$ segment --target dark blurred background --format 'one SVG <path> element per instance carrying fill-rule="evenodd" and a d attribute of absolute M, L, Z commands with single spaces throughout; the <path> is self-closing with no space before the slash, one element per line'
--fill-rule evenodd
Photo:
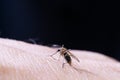
<path fill-rule="evenodd" d="M 37 44 L 46 44 L 44 45 L 51 44 L 57 44 L 59 45 L 64 44 L 67 48 L 74 49 L 88 50 L 98 52 L 100 52 L 104 54 L 112 57 L 118 60 L 120 60 L 120 34 L 119 29 L 115 28 L 115 26 L 118 26 L 117 16 L 119 11 L 117 5 L 115 5 L 113 1 L 108 3 L 107 1 L 99 1 L 101 2 L 94 0 L 90 1 L 86 0 L 0 0 L 0 37 L 3 38 L 7 38 L 21 40 L 23 41 L 32 42 L 31 39 L 35 41 L 36 41 Z"/>

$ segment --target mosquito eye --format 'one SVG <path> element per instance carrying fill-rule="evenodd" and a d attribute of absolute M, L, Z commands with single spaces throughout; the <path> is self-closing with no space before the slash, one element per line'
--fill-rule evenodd
<path fill-rule="evenodd" d="M 59 49 L 56 51 L 59 52 L 61 50 Z"/>

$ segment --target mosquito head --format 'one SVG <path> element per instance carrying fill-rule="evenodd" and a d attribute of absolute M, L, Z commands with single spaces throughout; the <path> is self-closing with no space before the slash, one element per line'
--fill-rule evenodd
<path fill-rule="evenodd" d="M 56 51 L 59 52 L 61 50 L 59 49 Z"/>
<path fill-rule="evenodd" d="M 57 52 L 63 52 L 67 50 L 64 46 L 63 44 L 62 47 L 57 50 Z"/>

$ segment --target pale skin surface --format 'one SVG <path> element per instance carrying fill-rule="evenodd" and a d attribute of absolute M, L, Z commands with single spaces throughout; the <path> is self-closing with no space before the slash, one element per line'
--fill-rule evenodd
<path fill-rule="evenodd" d="M 64 59 L 62 56 L 59 60 L 54 60 L 50 55 L 57 51 L 56 47 L 55 49 L 44 46 L 33 44 L 25 43 L 25 42 L 7 39 L 4 39 L 0 38 L 0 80 L 120 80 L 120 63 L 117 61 L 111 58 L 106 56 L 99 53 L 92 52 L 88 51 L 74 50 L 70 50 L 70 52 L 74 54 L 80 61 L 81 62 L 78 62 L 74 59 L 72 57 L 72 66 L 71 66 L 67 64 L 64 65 L 64 68 L 62 68 L 62 64 Z M 52 56 L 56 59 L 60 58 L 59 57 L 59 53 Z"/>

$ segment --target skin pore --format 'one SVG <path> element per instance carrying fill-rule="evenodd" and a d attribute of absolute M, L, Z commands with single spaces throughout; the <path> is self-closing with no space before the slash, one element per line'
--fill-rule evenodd
<path fill-rule="evenodd" d="M 64 57 L 61 56 L 59 59 L 59 55 L 61 55 L 58 53 L 53 56 L 55 59 L 49 56 L 58 50 L 56 48 L 52 48 L 45 46 L 35 44 L 31 44 L 24 42 L 15 40 L 7 39 L 0 38 L 0 80 L 119 80 L 120 78 L 120 63 L 117 61 L 111 58 L 106 56 L 99 53 L 89 51 L 75 50 L 70 50 L 70 52 L 76 56 L 80 61 L 81 62 L 76 61 L 74 58 L 70 58 L 72 59 L 71 66 L 70 65 L 66 63 L 64 66 L 64 68 L 62 68 L 63 60 L 64 62 Z"/>

